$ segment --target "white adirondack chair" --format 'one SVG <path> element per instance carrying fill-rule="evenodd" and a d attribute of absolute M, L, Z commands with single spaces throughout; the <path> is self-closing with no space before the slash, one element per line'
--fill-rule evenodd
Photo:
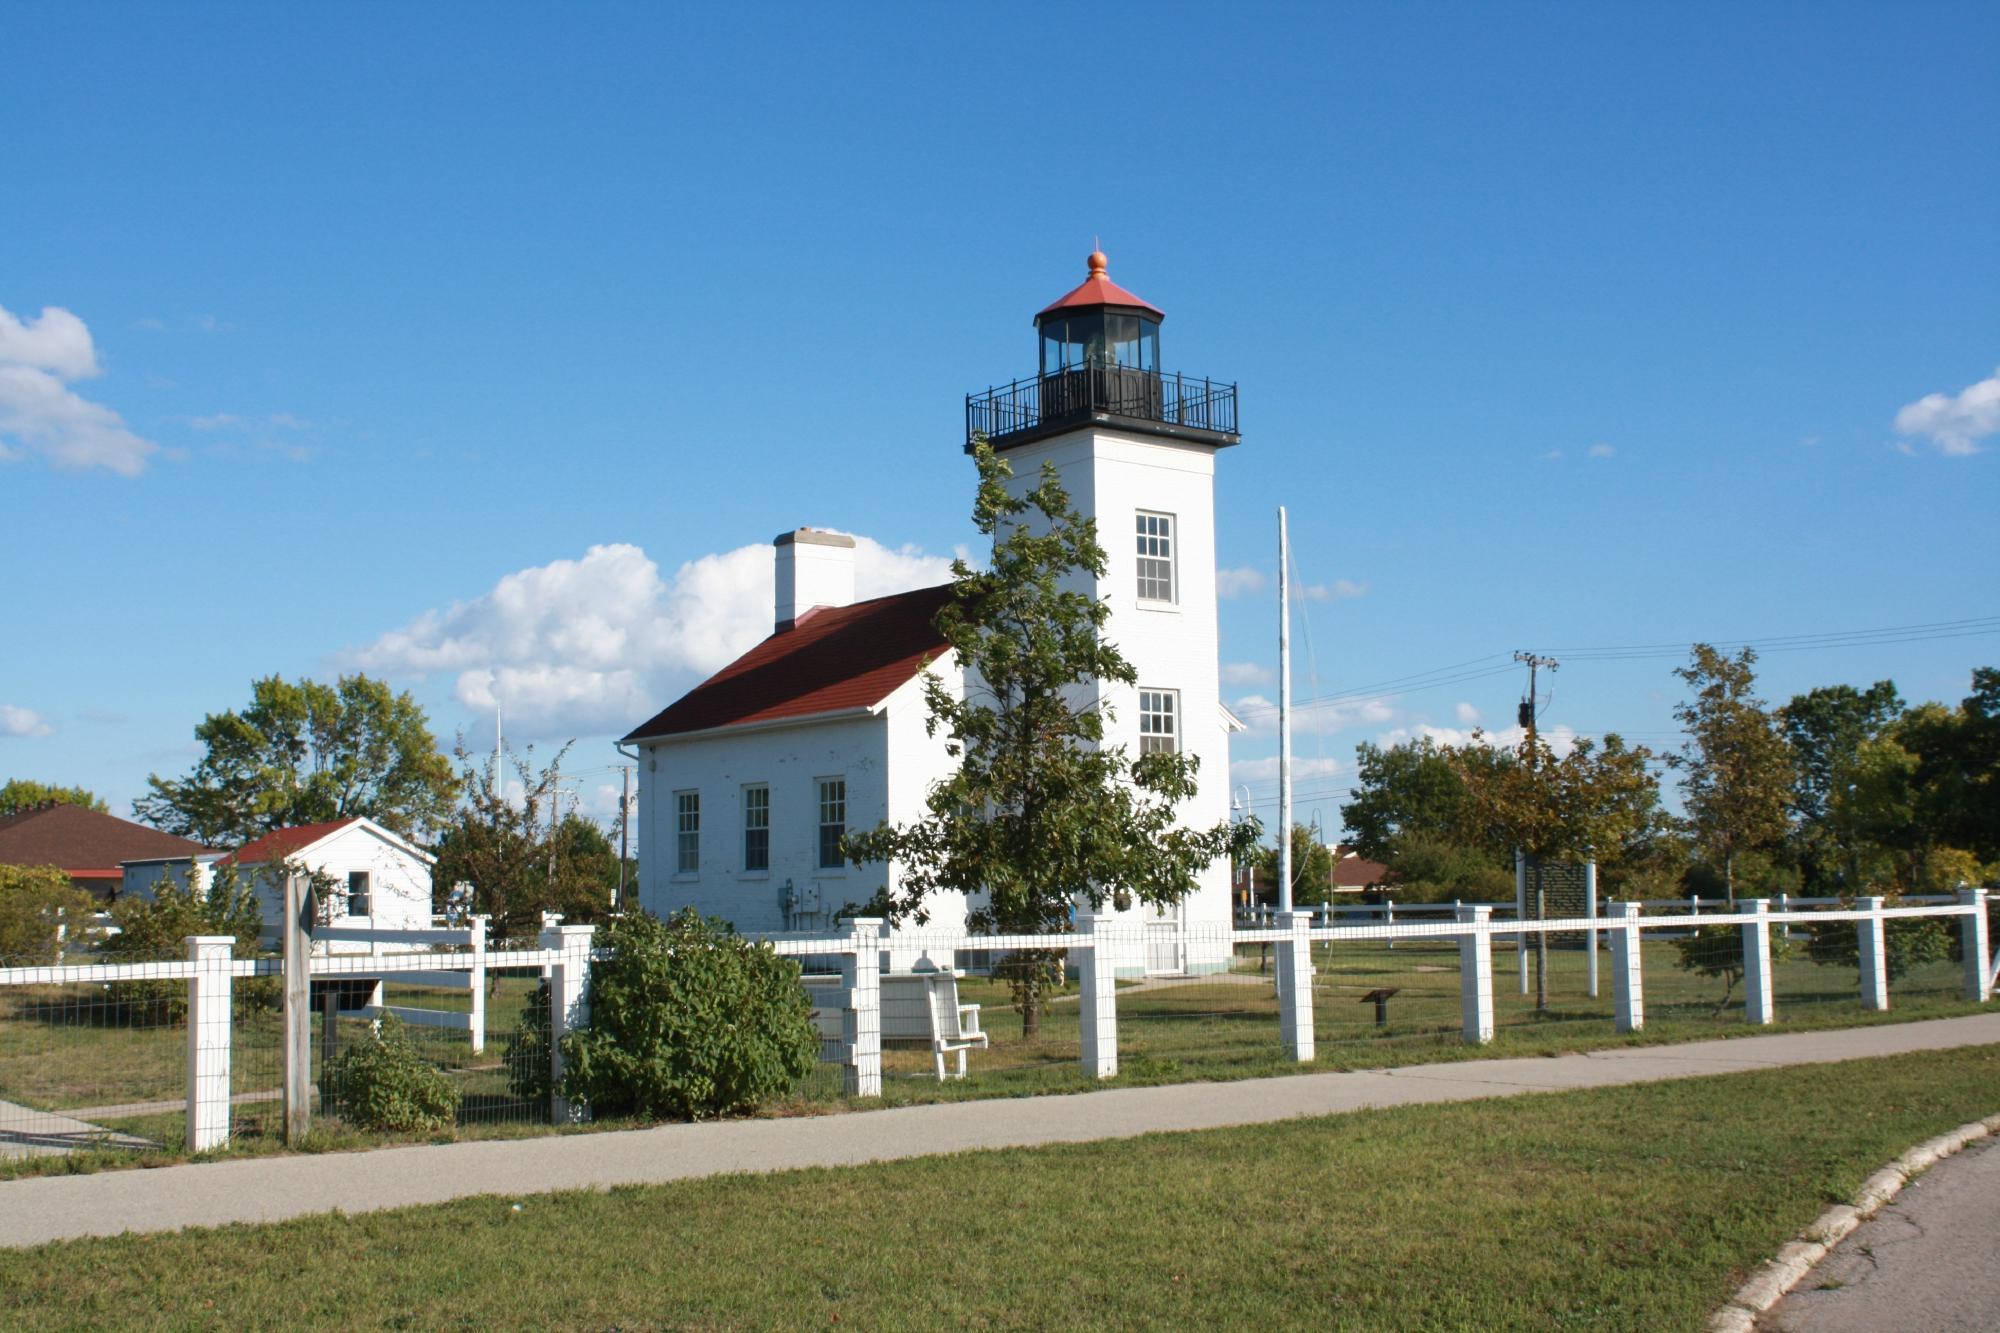
<path fill-rule="evenodd" d="M 946 1054 L 956 1054 L 956 1077 L 962 1079 L 967 1076 L 966 1053 L 971 1048 L 987 1049 L 988 1037 L 980 1028 L 980 1005 L 959 1004 L 956 977 L 948 972 L 942 972 L 925 978 L 929 1003 L 931 1042 L 940 1083 L 947 1079 Z"/>

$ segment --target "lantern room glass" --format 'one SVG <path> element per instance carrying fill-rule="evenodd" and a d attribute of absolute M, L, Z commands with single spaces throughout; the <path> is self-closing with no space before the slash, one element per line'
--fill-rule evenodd
<path fill-rule="evenodd" d="M 1159 371 L 1159 322 L 1142 315 L 1099 310 L 1051 317 L 1041 320 L 1041 375 L 1050 375 L 1086 367 L 1118 367 L 1155 373 Z"/>

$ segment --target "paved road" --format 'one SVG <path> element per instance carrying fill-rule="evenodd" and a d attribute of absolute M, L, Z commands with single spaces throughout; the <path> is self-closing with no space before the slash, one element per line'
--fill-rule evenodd
<path fill-rule="evenodd" d="M 1921 1174 L 1890 1204 L 1841 1243 L 1801 1286 L 1759 1321 L 1758 1327 L 1778 1333 L 1879 1333 L 1883 1330 L 1921 1330 L 1927 1333 L 2000 1330 L 2000 1139 L 1990 1137 Z"/>
<path fill-rule="evenodd" d="M 275 1220 L 338 1209 L 354 1213 L 482 1194 L 514 1195 L 816 1166 L 838 1166 L 980 1149 L 1111 1139 L 1161 1131 L 1196 1130 L 1387 1106 L 1461 1101 L 2000 1043 L 2000 1012 L 1943 1020 L 1611 1050 L 1549 1058 L 1480 1060 L 1377 1071 L 1319 1074 L 908 1107 L 805 1118 L 728 1121 L 580 1135 L 403 1147 L 364 1152 L 253 1158 L 196 1165 L 0 1182 L 0 1246 L 23 1246 L 72 1237 Z"/>

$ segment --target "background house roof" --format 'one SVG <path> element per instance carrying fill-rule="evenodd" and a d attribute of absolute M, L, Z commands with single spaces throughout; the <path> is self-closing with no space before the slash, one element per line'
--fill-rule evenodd
<path fill-rule="evenodd" d="M 76 805 L 56 804 L 19 812 L 0 818 L 0 864 L 57 866 L 73 877 L 120 878 L 119 864 L 124 860 L 191 856 L 211 850 L 196 842 L 130 821 Z"/>
<path fill-rule="evenodd" d="M 951 585 L 946 584 L 835 608 L 817 608 L 790 628 L 775 633 L 623 738 L 627 742 L 767 721 L 774 721 L 875 706 L 944 651 L 946 644 L 933 622 L 950 597 Z"/>

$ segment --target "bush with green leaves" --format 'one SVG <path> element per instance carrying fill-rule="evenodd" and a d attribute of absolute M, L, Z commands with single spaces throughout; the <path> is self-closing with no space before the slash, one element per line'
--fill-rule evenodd
<path fill-rule="evenodd" d="M 75 888 L 67 874 L 54 867 L 0 865 L 0 966 L 57 963 L 87 937 L 97 906 L 88 892 Z"/>
<path fill-rule="evenodd" d="M 231 866 L 217 866 L 209 878 L 206 892 L 171 875 L 159 881 L 152 898 L 125 897 L 114 904 L 110 913 L 119 930 L 105 942 L 104 951 L 113 962 L 136 963 L 185 960 L 187 956 L 186 938 L 199 935 L 233 937 L 232 957 L 257 957 L 263 921 L 253 882 Z M 111 998 L 133 1015 L 150 1021 L 176 1023 L 185 1017 L 188 987 L 185 980 L 114 982 Z M 276 1004 L 283 983 L 277 978 L 237 978 L 232 988 L 233 1006 L 239 1013 Z"/>
<path fill-rule="evenodd" d="M 548 982 L 544 979 L 530 992 L 520 1011 L 517 1029 L 506 1040 L 503 1056 L 510 1092 L 546 1110 L 551 1096 L 550 1019 L 550 992 Z"/>
<path fill-rule="evenodd" d="M 563 1037 L 564 1094 L 588 1103 L 596 1114 L 691 1120 L 742 1112 L 795 1091 L 817 1062 L 819 1039 L 796 962 L 739 936 L 721 920 L 705 920 L 690 909 L 664 921 L 642 912 L 612 921 L 597 937 L 610 956 L 592 964 L 588 1023 Z"/>
<path fill-rule="evenodd" d="M 394 1015 L 385 1015 L 371 1035 L 342 1049 L 322 1070 L 321 1093 L 323 1102 L 337 1106 L 341 1117 L 361 1128 L 385 1132 L 436 1133 L 450 1129 L 455 1122 L 461 1094 L 450 1078 L 422 1055 L 403 1024 Z"/>
<path fill-rule="evenodd" d="M 1884 924 L 1884 947 L 1887 981 L 1893 984 L 1918 968 L 1953 956 L 1957 917 L 1949 920 L 1917 917 L 1888 919 Z M 1859 922 L 1841 921 L 1814 925 L 1808 952 L 1814 964 L 1855 969 L 1859 967 Z M 1885 897 L 1884 906 L 1899 906 L 1900 895 Z M 1852 898 L 1843 898 L 1842 908 L 1852 908 Z"/>
<path fill-rule="evenodd" d="M 1743 928 L 1738 926 L 1696 927 L 1674 942 L 1678 956 L 1677 966 L 1698 975 L 1718 978 L 1724 982 L 1724 990 L 1716 1005 L 1717 1014 L 1727 1006 L 1736 986 L 1744 974 Z M 1787 959 L 1791 952 L 1791 942 L 1774 929 L 1769 938 L 1770 957 L 1774 965 Z"/>

